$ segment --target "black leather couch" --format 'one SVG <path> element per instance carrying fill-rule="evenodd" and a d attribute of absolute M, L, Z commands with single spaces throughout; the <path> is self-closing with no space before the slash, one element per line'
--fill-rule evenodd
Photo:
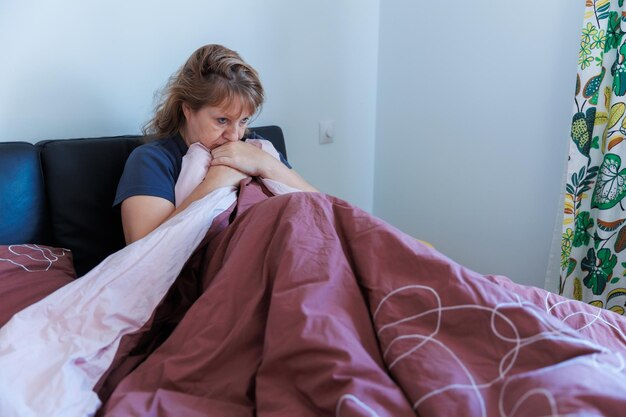
<path fill-rule="evenodd" d="M 142 136 L 119 136 L 114 137 L 46 140 L 33 144 L 26 142 L 0 142 L 0 245 L 34 243 L 70 249 L 73 253 L 74 265 L 78 276 L 82 276 L 106 257 L 124 246 L 124 241 L 119 210 L 112 207 L 115 192 L 127 158 L 131 151 L 142 143 Z M 282 130 L 276 126 L 265 126 L 251 129 L 274 144 L 277 150 L 287 157 Z"/>

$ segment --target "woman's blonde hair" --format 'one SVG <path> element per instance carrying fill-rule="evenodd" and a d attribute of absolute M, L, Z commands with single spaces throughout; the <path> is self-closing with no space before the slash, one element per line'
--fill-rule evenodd
<path fill-rule="evenodd" d="M 210 44 L 198 48 L 181 68 L 171 76 L 162 93 L 160 101 L 157 105 L 154 117 L 143 127 L 143 133 L 150 139 L 154 139 L 174 136 L 185 126 L 185 120 L 183 109 L 183 103 L 187 104 L 192 111 L 196 111 L 205 106 L 217 106 L 231 102 L 236 98 L 240 99 L 244 107 L 249 109 L 255 114 L 264 101 L 264 92 L 257 72 L 241 58 L 238 53 L 220 45 Z"/>

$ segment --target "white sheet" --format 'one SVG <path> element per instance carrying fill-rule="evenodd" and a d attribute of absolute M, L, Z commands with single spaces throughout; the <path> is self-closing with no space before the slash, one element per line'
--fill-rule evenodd
<path fill-rule="evenodd" d="M 50 417 L 89 416 L 95 414 L 101 403 L 92 388 L 110 365 L 122 337 L 141 328 L 177 277 L 186 261 L 206 233 L 214 217 L 229 207 L 236 199 L 235 187 L 218 189 L 188 207 L 184 212 L 168 221 L 144 238 L 111 255 L 86 275 L 15 315 L 0 331 L 0 415 L 4 417 Z"/>

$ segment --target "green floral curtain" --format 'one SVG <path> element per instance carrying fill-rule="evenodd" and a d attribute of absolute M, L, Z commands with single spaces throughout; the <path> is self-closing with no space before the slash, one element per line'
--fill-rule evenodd
<path fill-rule="evenodd" d="M 624 0 L 586 0 L 586 7 L 582 31 L 575 99 L 575 106 L 571 129 L 571 137 L 565 196 L 559 287 L 559 292 L 563 295 L 623 314 L 625 310 L 626 292 L 626 140 L 626 39 L 624 35 L 626 27 L 626 10 L 623 6 Z"/>

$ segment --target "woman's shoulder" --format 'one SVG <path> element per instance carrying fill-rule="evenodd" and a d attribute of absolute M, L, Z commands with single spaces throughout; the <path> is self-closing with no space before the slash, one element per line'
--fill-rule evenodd
<path fill-rule="evenodd" d="M 178 159 L 182 158 L 187 151 L 187 146 L 182 138 L 178 134 L 177 136 L 156 139 L 146 142 L 134 149 L 132 153 L 139 155 L 146 156 L 166 155 Z"/>
<path fill-rule="evenodd" d="M 172 161 L 180 161 L 187 152 L 187 146 L 180 136 L 174 136 L 172 137 L 162 138 L 149 141 L 142 144 L 135 148 L 131 153 L 129 159 L 152 159 L 166 159 Z"/>
<path fill-rule="evenodd" d="M 180 171 L 183 157 L 187 151 L 187 146 L 180 136 L 177 136 L 159 139 L 144 143 L 133 150 L 130 155 L 126 163 L 127 170 L 135 167 L 138 169 L 144 169 L 148 167 L 152 170 L 168 171 L 172 176 L 176 177 Z"/>
<path fill-rule="evenodd" d="M 173 137 L 155 140 L 142 144 L 132 151 L 127 160 L 118 185 L 114 206 L 118 205 L 125 199 L 134 195 L 146 195 L 162 197 L 174 203 L 174 186 L 180 172 L 182 164 L 182 157 L 186 151 L 186 145 L 182 138 Z"/>

